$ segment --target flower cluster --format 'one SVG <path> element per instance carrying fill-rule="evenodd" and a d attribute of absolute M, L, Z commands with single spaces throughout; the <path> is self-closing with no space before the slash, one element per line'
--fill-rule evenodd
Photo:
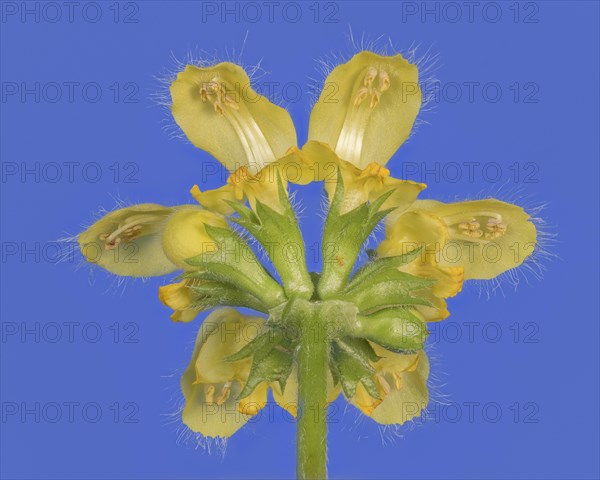
<path fill-rule="evenodd" d="M 335 98 L 322 94 L 311 112 L 307 144 L 298 148 L 293 122 L 286 111 L 255 92 L 244 69 L 229 62 L 203 68 L 188 65 L 171 84 L 172 115 L 192 144 L 214 155 L 231 173 L 225 186 L 203 192 L 196 184 L 190 189 L 195 204 L 167 207 L 154 204 L 137 205 L 111 212 L 79 236 L 80 248 L 88 260 L 120 276 L 143 277 L 181 272 L 176 283 L 160 287 L 159 299 L 174 311 L 171 317 L 174 322 L 191 322 L 200 312 L 215 309 L 204 321 L 198 333 L 192 359 L 180 382 L 186 403 L 182 421 L 192 430 L 208 436 L 229 437 L 266 404 L 269 388 L 278 404 L 300 421 L 303 408 L 314 402 L 323 408 L 343 392 L 347 401 L 381 424 L 401 424 L 420 414 L 428 402 L 429 361 L 423 349 L 429 323 L 448 317 L 446 299 L 460 293 L 464 280 L 490 279 L 521 264 L 536 248 L 536 228 L 521 207 L 493 199 L 450 203 L 416 199 L 426 185 L 391 177 L 386 163 L 409 136 L 422 102 L 417 67 L 398 55 L 385 57 L 365 50 L 331 71 L 325 84 L 337 86 Z M 330 206 L 323 233 L 324 262 L 321 273 L 307 271 L 302 234 L 289 200 L 288 183 L 305 184 L 323 180 Z M 361 268 L 354 268 L 361 247 L 376 226 L 385 221 L 385 237 Z M 241 228 L 264 246 L 280 280 L 267 271 L 239 232 Z M 253 309 L 257 315 L 244 315 L 233 307 Z M 296 247 L 293 256 L 282 247 L 291 243 Z M 127 261 L 127 249 L 133 249 L 135 261 Z M 299 435 L 299 445 L 310 432 L 309 427 Z"/>

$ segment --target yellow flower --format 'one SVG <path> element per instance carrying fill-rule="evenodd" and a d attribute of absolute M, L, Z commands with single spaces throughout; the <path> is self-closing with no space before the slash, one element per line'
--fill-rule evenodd
<path fill-rule="evenodd" d="M 94 263 L 117 275 L 136 277 L 159 276 L 181 269 L 191 268 L 185 263 L 186 259 L 215 248 L 215 242 L 206 234 L 205 225 L 227 227 L 224 217 L 193 205 L 186 205 L 174 207 L 166 207 L 154 204 L 140 204 L 111 212 L 80 234 L 78 240 L 82 253 L 89 262 Z"/>
<path fill-rule="evenodd" d="M 249 376 L 252 363 L 251 357 L 231 362 L 225 359 L 238 351 L 259 335 L 264 330 L 264 319 L 259 317 L 246 316 L 231 308 L 222 308 L 216 310 L 205 319 L 198 333 L 191 361 L 181 379 L 181 386 L 185 399 L 185 407 L 182 414 L 183 422 L 192 430 L 211 437 L 227 437 L 232 435 L 253 416 L 257 415 L 266 404 L 269 385 L 265 381 L 257 386 L 252 393 L 244 398 L 238 398 Z M 283 408 L 293 414 L 295 405 L 288 395 L 298 389 L 291 378 L 286 387 L 287 395 L 282 395 L 278 387 L 273 386 L 276 401 Z"/>
<path fill-rule="evenodd" d="M 358 383 L 355 396 L 349 399 L 350 403 L 356 406 L 364 413 L 380 424 L 402 424 L 421 414 L 428 404 L 428 396 L 427 381 L 429 373 L 429 363 L 426 353 L 422 350 L 414 354 L 400 354 L 389 351 L 375 344 L 371 344 L 380 359 L 373 365 L 375 369 L 374 380 L 380 397 L 379 399 L 372 397 L 362 383 Z"/>
<path fill-rule="evenodd" d="M 181 208 L 171 216 L 165 226 L 163 234 L 163 247 L 166 255 L 179 269 L 189 269 L 193 268 L 184 261 L 203 253 L 215 252 L 219 247 L 213 239 L 207 234 L 206 226 L 227 228 L 227 222 L 223 217 L 208 210 L 192 206 Z"/>
<path fill-rule="evenodd" d="M 390 190 L 395 190 L 382 208 L 396 208 L 400 213 L 416 199 L 424 184 L 392 178 L 384 166 L 408 136 L 419 110 L 421 101 L 417 68 L 398 55 L 389 57 L 362 51 L 346 63 L 335 68 L 324 83 L 336 89 L 332 98 L 327 87 L 311 112 L 308 143 L 299 151 L 292 142 L 278 150 L 257 168 L 241 165 L 232 174 L 225 186 L 215 190 L 202 192 L 196 184 L 192 189 L 192 194 L 201 205 L 224 214 L 234 212 L 226 202 L 250 200 L 251 205 L 260 194 L 260 200 L 276 209 L 277 200 L 274 170 L 278 171 L 284 180 L 299 184 L 325 180 L 325 185 L 330 198 L 335 189 L 338 167 L 342 173 L 346 189 L 346 196 L 342 212 L 347 211 Z M 176 120 L 194 144 L 218 156 L 206 147 L 206 136 L 210 137 L 203 125 L 205 115 L 190 114 L 186 124 Z M 177 99 L 172 89 L 174 110 L 176 105 L 190 104 L 197 108 L 195 99 L 177 93 Z M 174 85 L 182 78 L 192 83 L 188 78 L 191 74 L 200 75 L 195 69 L 188 72 L 189 66 L 178 78 Z M 252 112 L 257 122 L 268 123 L 261 115 L 267 115 L 267 110 Z M 282 122 L 285 132 L 293 130 L 286 121 Z M 266 164 L 272 164 L 273 169 L 260 171 Z M 283 133 L 269 130 L 274 138 Z M 230 138 L 219 131 L 221 140 Z M 192 128 L 195 133 L 193 139 L 189 132 Z M 231 171 L 231 166 L 221 160 Z"/>
<path fill-rule="evenodd" d="M 384 166 L 409 135 L 421 105 L 421 93 L 418 82 L 418 70 L 416 65 L 411 64 L 400 55 L 390 56 L 383 56 L 366 51 L 354 55 L 350 61 L 335 68 L 325 80 L 324 89 L 312 111 L 310 118 L 308 139 L 328 144 L 340 158 L 362 169 L 373 163 Z"/>
<path fill-rule="evenodd" d="M 457 268 L 464 269 L 464 279 L 491 279 L 522 264 L 527 257 L 532 254 L 536 244 L 537 236 L 536 229 L 529 216 L 521 207 L 493 199 L 487 199 L 446 204 L 431 200 L 416 201 L 408 212 L 387 224 L 386 238 L 379 247 L 379 252 L 385 255 L 398 254 L 409 251 L 421 245 L 425 245 L 426 259 L 434 265 L 449 272 Z"/>
<path fill-rule="evenodd" d="M 226 62 L 204 68 L 188 65 L 171 85 L 172 113 L 175 120 L 190 141 L 196 146 L 210 153 L 232 172 L 241 167 L 246 167 L 250 173 L 255 174 L 267 165 L 284 156 L 289 148 L 296 145 L 296 135 L 294 125 L 287 111 L 273 104 L 252 89 L 248 75 L 241 67 L 232 63 Z"/>

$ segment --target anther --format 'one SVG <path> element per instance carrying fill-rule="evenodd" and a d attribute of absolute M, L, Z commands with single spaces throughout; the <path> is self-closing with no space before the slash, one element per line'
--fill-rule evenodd
<path fill-rule="evenodd" d="M 402 386 L 402 376 L 397 372 L 393 372 L 394 383 L 397 390 L 400 390 Z"/>
<path fill-rule="evenodd" d="M 364 81 L 364 85 L 369 88 L 372 84 L 377 75 L 377 70 L 373 67 L 369 67 L 365 76 Z"/>
<path fill-rule="evenodd" d="M 369 108 L 373 109 L 379 102 L 381 93 L 379 91 L 375 90 L 374 90 L 372 94 L 371 99 L 369 104 Z"/>
<path fill-rule="evenodd" d="M 468 230 L 461 232 L 465 235 L 472 238 L 479 238 L 483 236 L 483 234 L 482 230 Z"/>
<path fill-rule="evenodd" d="M 358 91 L 354 100 L 354 106 L 357 107 L 362 103 L 367 96 L 369 92 L 367 88 L 363 87 L 361 87 Z"/>
<path fill-rule="evenodd" d="M 229 398 L 230 394 L 230 383 L 226 383 L 222 388 L 220 392 L 219 396 L 216 401 L 216 404 L 220 406 L 221 405 Z"/>
<path fill-rule="evenodd" d="M 387 91 L 385 90 L 389 89 L 391 83 L 389 75 L 386 71 L 382 70 L 379 73 L 379 88 L 380 92 Z"/>
<path fill-rule="evenodd" d="M 377 380 L 378 380 L 381 387 L 383 391 L 386 395 L 391 391 L 391 388 L 389 384 L 385 378 L 384 379 L 383 375 L 378 374 L 377 376 Z"/>
<path fill-rule="evenodd" d="M 205 390 L 205 394 L 206 402 L 210 404 L 210 403 L 214 403 L 214 399 L 213 401 L 215 389 L 214 385 L 209 385 Z"/>

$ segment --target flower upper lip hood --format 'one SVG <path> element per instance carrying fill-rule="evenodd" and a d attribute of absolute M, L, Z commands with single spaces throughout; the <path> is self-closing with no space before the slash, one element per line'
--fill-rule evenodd
<path fill-rule="evenodd" d="M 308 140 L 328 144 L 339 157 L 363 169 L 370 163 L 385 165 L 409 135 L 421 105 L 421 93 L 418 81 L 418 68 L 399 55 L 390 57 L 363 50 L 349 61 L 333 69 L 325 83 L 325 87 L 310 116 Z M 296 135 L 294 125 L 287 111 L 270 102 L 251 87 L 250 79 L 242 68 L 232 63 L 225 62 L 205 68 L 188 65 L 171 85 L 172 113 L 176 122 L 194 145 L 210 153 L 231 171 L 245 166 L 253 174 L 284 156 L 290 147 L 296 146 Z"/>
<path fill-rule="evenodd" d="M 289 148 L 296 145 L 296 132 L 289 113 L 284 109 L 270 102 L 251 87 L 250 78 L 240 66 L 227 62 L 204 68 L 189 65 L 179 74 L 171 86 L 172 112 L 174 119 L 194 145 L 210 153 L 231 171 L 246 166 L 251 173 L 256 173 L 269 164 L 284 156 Z"/>
<path fill-rule="evenodd" d="M 308 139 L 328 144 L 339 157 L 362 169 L 372 162 L 384 166 L 409 135 L 421 106 L 421 91 L 419 86 L 417 66 L 406 61 L 400 54 L 391 57 L 382 56 L 366 50 L 357 54 L 348 62 L 333 69 L 325 83 L 325 87 L 313 109 L 310 118 Z"/>

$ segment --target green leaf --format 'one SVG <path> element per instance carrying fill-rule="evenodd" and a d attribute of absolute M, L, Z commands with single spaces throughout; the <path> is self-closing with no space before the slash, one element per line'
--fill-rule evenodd
<path fill-rule="evenodd" d="M 366 240 L 376 226 L 392 209 L 380 210 L 381 206 L 393 192 L 392 190 L 385 193 L 371 203 L 365 202 L 347 213 L 341 213 L 345 190 L 342 175 L 338 172 L 336 188 L 325 224 L 322 243 L 323 271 L 318 287 L 319 296 L 323 299 L 333 298 L 345 288 L 359 253 Z"/>
<path fill-rule="evenodd" d="M 374 362 L 378 361 L 380 357 L 375 352 L 369 343 L 366 339 L 358 338 L 346 337 L 341 339 L 336 339 L 337 346 L 343 351 L 368 367 L 370 366 L 370 362 Z"/>
<path fill-rule="evenodd" d="M 191 306 L 193 308 L 198 308 L 204 311 L 219 306 L 246 307 L 260 312 L 267 313 L 268 309 L 261 301 L 252 295 L 229 284 L 224 282 L 201 280 L 196 284 L 191 286 L 190 288 L 194 296 L 194 300 Z M 188 277 L 185 274 L 181 277 Z"/>
<path fill-rule="evenodd" d="M 336 383 L 341 383 L 344 393 L 347 398 L 353 397 L 356 393 L 356 389 L 359 382 L 363 384 L 368 392 L 373 398 L 381 399 L 373 378 L 375 370 L 371 364 L 379 358 L 365 339 L 346 339 L 334 341 L 332 348 L 331 370 Z"/>
<path fill-rule="evenodd" d="M 197 268 L 189 277 L 227 283 L 254 296 L 270 308 L 285 301 L 285 296 L 281 287 L 263 267 L 246 242 L 235 232 L 230 229 L 205 225 L 206 230 L 209 236 L 216 242 L 217 250 L 203 253 L 185 261 L 190 265 Z"/>
<path fill-rule="evenodd" d="M 415 290 L 419 290 L 430 285 L 430 283 L 424 284 L 407 283 L 403 281 L 385 281 L 368 287 L 357 290 L 353 290 L 346 295 L 342 295 L 341 299 L 355 304 L 360 313 L 367 314 L 380 309 L 402 306 L 419 305 L 432 306 L 431 302 L 417 295 L 411 294 Z"/>
<path fill-rule="evenodd" d="M 421 251 L 421 247 L 403 255 L 387 257 L 379 257 L 369 262 L 359 269 L 353 276 L 346 290 L 347 291 L 354 289 L 367 282 L 371 283 L 375 283 L 378 279 L 385 278 L 387 271 L 393 274 L 398 271 L 398 268 L 409 263 L 418 257 Z"/>
<path fill-rule="evenodd" d="M 400 271 L 398 267 L 411 261 L 419 254 L 418 250 L 401 256 L 380 258 L 366 265 L 357 272 L 339 299 L 355 303 L 361 313 L 394 306 L 413 305 L 421 305 L 432 306 L 429 301 L 419 296 L 417 292 L 430 288 L 436 281 Z"/>
<path fill-rule="evenodd" d="M 230 220 L 244 228 L 261 243 L 279 274 L 282 280 L 285 290 L 289 297 L 293 295 L 308 299 L 312 296 L 313 284 L 306 268 L 306 261 L 304 241 L 296 218 L 279 173 L 277 177 L 279 198 L 283 213 L 280 213 L 257 199 L 255 203 L 255 211 L 239 204 L 232 206 L 240 216 Z"/>
<path fill-rule="evenodd" d="M 389 350 L 399 353 L 403 353 L 412 352 L 423 348 L 428 333 L 426 325 L 416 312 L 412 312 L 405 308 L 391 308 L 382 310 L 367 316 L 358 315 L 358 323 L 359 327 L 355 333 L 358 336 L 363 337 L 380 345 Z"/>
<path fill-rule="evenodd" d="M 285 339 L 281 331 L 271 328 L 259 335 L 243 347 L 239 351 L 225 359 L 226 361 L 231 362 L 237 361 L 254 355 L 255 360 L 265 358 L 276 345 L 284 345 L 289 346 L 289 342 L 285 342 Z"/>
<path fill-rule="evenodd" d="M 278 382 L 282 391 L 284 390 L 288 379 L 292 369 L 293 361 L 293 356 L 292 352 L 277 348 L 272 348 L 263 358 L 257 358 L 255 354 L 247 382 L 237 398 L 243 398 L 251 394 L 254 389 L 263 382 L 273 383 Z"/>

